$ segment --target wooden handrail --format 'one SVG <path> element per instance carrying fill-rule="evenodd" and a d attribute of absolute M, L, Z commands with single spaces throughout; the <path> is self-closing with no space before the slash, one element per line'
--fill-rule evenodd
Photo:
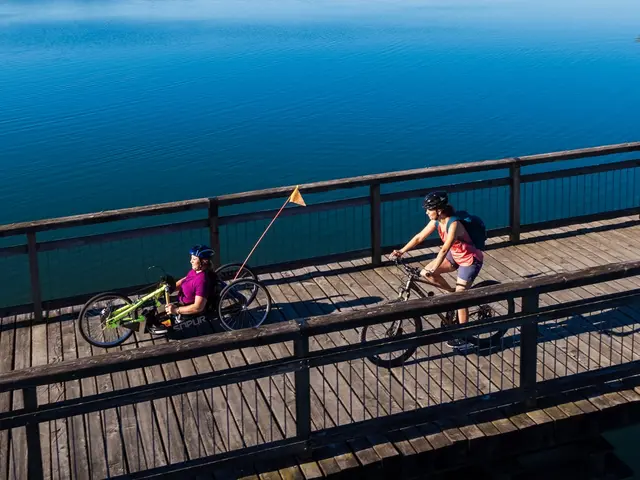
<path fill-rule="evenodd" d="M 571 150 L 495 160 L 490 160 L 451 165 L 444 165 L 401 171 L 324 181 L 300 185 L 300 189 L 305 193 L 320 193 L 340 189 L 351 188 L 474 172 L 506 169 L 513 165 L 524 166 L 558 161 L 616 154 L 635 151 L 640 151 L 640 141 L 619 144 Z M 9 224 L 0 226 L 0 237 L 65 228 L 90 225 L 141 217 L 175 213 L 198 209 L 208 208 L 212 199 L 220 206 L 225 206 L 279 198 L 290 194 L 295 185 L 275 188 L 252 191 L 218 196 L 214 199 L 203 198 L 113 210 L 63 217 Z"/>
<path fill-rule="evenodd" d="M 204 198 L 127 208 L 84 214 L 33 221 L 15 223 L 0 226 L 0 237 L 5 237 L 27 233 L 98 224 L 141 217 L 177 213 L 197 209 L 203 209 L 209 207 L 209 199 Z"/>
<path fill-rule="evenodd" d="M 531 155 L 526 156 L 438 166 L 379 174 L 375 174 L 313 183 L 300 185 L 300 190 L 306 193 L 317 193 L 346 188 L 350 188 L 405 181 L 474 172 L 506 169 L 513 165 L 525 166 L 558 161 L 631 152 L 640 150 L 640 141 L 627 143 Z M 220 205 L 229 205 L 283 197 L 291 192 L 295 186 L 290 186 L 219 196 Z"/>
<path fill-rule="evenodd" d="M 33 367 L 0 374 L 0 392 L 21 388 L 80 379 L 121 371 L 166 363 L 245 347 L 271 344 L 368 325 L 432 314 L 475 305 L 480 301 L 489 303 L 517 297 L 524 297 L 584 286 L 640 274 L 640 261 L 604 265 L 569 273 L 564 273 L 485 287 L 452 294 L 413 300 L 353 311 L 333 313 L 305 319 L 289 321 L 257 328 L 204 336 L 175 342 L 110 353 L 48 365 Z"/>

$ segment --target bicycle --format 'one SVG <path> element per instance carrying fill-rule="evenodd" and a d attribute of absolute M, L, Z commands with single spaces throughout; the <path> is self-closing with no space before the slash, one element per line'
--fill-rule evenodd
<path fill-rule="evenodd" d="M 170 295 L 176 288 L 174 277 L 164 274 L 158 283 L 146 287 L 139 292 L 152 289 L 135 301 L 125 295 L 115 292 L 105 292 L 94 296 L 84 304 L 77 319 L 78 327 L 82 337 L 89 343 L 97 347 L 107 348 L 117 346 L 126 341 L 146 321 L 148 312 L 154 309 L 159 312 L 164 312 L 164 305 L 170 303 Z M 217 318 L 224 329 L 228 331 L 244 328 L 259 327 L 269 315 L 272 301 L 267 289 L 246 265 L 242 270 L 237 279 L 233 280 L 242 266 L 238 264 L 225 264 L 215 270 L 215 289 L 217 298 L 207 305 L 205 312 L 199 315 L 211 316 L 217 314 Z M 163 296 L 165 303 L 160 302 Z M 95 322 L 95 329 L 91 328 Z M 102 335 L 102 340 L 97 336 Z"/>
<path fill-rule="evenodd" d="M 361 342 L 364 342 L 403 335 L 407 327 L 413 327 L 417 333 L 423 330 L 422 320 L 419 315 L 411 319 L 398 320 L 385 324 L 379 324 L 364 327 L 361 333 Z M 442 289 L 436 284 L 421 277 L 419 268 L 406 265 L 399 259 L 395 259 L 396 266 L 402 267 L 407 275 L 406 281 L 399 289 L 398 298 L 391 301 L 393 303 L 408 300 L 412 293 L 421 298 L 431 297 L 436 294 L 432 291 L 425 292 L 418 284 L 423 284 Z M 389 353 L 390 358 L 394 353 L 400 353 L 397 357 L 385 359 L 375 354 L 367 358 L 373 363 L 379 366 L 389 368 L 400 366 L 417 351 L 417 347 L 411 347 L 403 351 Z M 486 336 L 477 335 L 468 337 L 467 342 L 481 349 L 487 349 L 496 344 L 506 333 L 507 329 L 500 329 Z M 469 308 L 468 321 L 481 320 L 493 317 L 496 312 L 494 308 L 489 305 L 484 304 Z M 441 327 L 447 327 L 459 324 L 457 317 L 457 310 L 437 314 L 441 321 Z M 494 280 L 484 280 L 470 288 L 480 288 L 501 283 Z M 513 314 L 515 310 L 515 304 L 512 298 L 507 301 L 506 314 Z M 378 328 L 382 329 L 382 334 L 378 335 L 374 330 Z M 372 338 L 367 339 L 367 333 L 370 333 Z"/>

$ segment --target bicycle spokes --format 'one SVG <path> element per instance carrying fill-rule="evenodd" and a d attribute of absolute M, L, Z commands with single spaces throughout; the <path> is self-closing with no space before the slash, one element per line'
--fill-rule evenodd
<path fill-rule="evenodd" d="M 79 319 L 81 331 L 84 337 L 90 341 L 93 345 L 104 347 L 115 346 L 125 340 L 131 333 L 122 324 L 133 319 L 132 317 L 133 311 L 122 318 L 116 320 L 115 312 L 124 311 L 130 305 L 130 301 L 125 297 L 114 294 L 104 294 L 106 295 L 96 297 L 87 304 Z"/>
<path fill-rule="evenodd" d="M 220 295 L 218 307 L 219 319 L 223 327 L 228 330 L 234 330 L 245 328 L 258 327 L 265 321 L 269 313 L 271 306 L 271 300 L 265 287 L 255 280 L 248 278 L 244 278 L 231 283 L 224 288 Z"/>
<path fill-rule="evenodd" d="M 478 307 L 477 317 L 480 320 L 491 318 L 495 315 L 493 310 L 489 305 L 483 304 Z"/>

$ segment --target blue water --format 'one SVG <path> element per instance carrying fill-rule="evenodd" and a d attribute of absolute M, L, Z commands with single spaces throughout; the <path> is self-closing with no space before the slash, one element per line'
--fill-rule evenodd
<path fill-rule="evenodd" d="M 640 136 L 640 49 L 639 36 L 640 3 L 635 0 L 579 1 L 323 1 L 97 1 L 78 2 L 11 1 L 0 4 L 0 167 L 2 174 L 0 224 L 26 220 L 380 172 L 637 140 Z"/>

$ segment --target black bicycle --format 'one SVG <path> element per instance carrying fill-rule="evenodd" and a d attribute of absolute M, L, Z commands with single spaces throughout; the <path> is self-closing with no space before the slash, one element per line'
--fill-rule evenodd
<path fill-rule="evenodd" d="M 394 337 L 423 330 L 422 318 L 418 316 L 411 319 L 406 319 L 380 324 L 365 326 L 361 333 L 361 341 L 364 342 Z M 420 284 L 442 289 L 441 287 L 421 276 L 419 268 L 404 264 L 400 259 L 395 259 L 396 265 L 403 268 L 408 277 L 399 290 L 397 299 L 393 299 L 390 303 L 405 301 L 414 295 L 418 298 L 432 297 L 436 294 L 432 291 L 424 291 Z M 491 318 L 499 314 L 511 314 L 515 313 L 515 305 L 512 298 L 503 302 L 497 302 L 495 306 L 485 304 L 469 308 L 468 322 Z M 376 354 L 367 358 L 378 366 L 389 368 L 400 366 L 417 351 L 417 346 L 411 348 L 381 355 Z M 486 349 L 496 345 L 508 329 L 501 329 L 492 332 L 468 337 L 465 341 L 481 349 Z M 457 317 L 457 310 L 439 313 L 441 328 L 459 324 Z M 494 280 L 486 280 L 476 284 L 470 288 L 481 288 L 501 283 Z M 497 312 L 496 307 L 503 311 Z"/>

